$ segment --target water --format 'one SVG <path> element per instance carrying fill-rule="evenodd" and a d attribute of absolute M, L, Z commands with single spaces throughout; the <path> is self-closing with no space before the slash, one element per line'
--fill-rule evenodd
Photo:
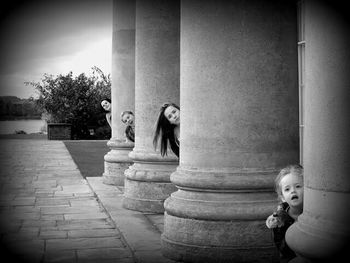
<path fill-rule="evenodd" d="M 33 133 L 37 133 L 42 131 L 46 131 L 46 122 L 43 120 L 11 120 L 9 121 L 0 121 L 0 134 L 15 134 L 15 130 L 16 131 L 24 130 L 27 134 Z"/>

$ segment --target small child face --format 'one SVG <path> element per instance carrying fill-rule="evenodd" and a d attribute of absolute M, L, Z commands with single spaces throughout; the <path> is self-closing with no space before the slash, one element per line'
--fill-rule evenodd
<path fill-rule="evenodd" d="M 175 107 L 171 105 L 167 107 L 164 112 L 164 115 L 168 120 L 171 124 L 175 124 L 176 125 L 180 124 L 180 110 Z"/>
<path fill-rule="evenodd" d="M 303 179 L 299 176 L 292 173 L 286 175 L 281 179 L 280 184 L 282 195 L 282 201 L 288 203 L 290 207 L 301 207 L 302 209 L 303 203 Z"/>
<path fill-rule="evenodd" d="M 130 126 L 133 125 L 134 121 L 134 115 L 133 115 L 129 113 L 125 113 L 122 117 L 122 122 L 125 124 Z"/>
<path fill-rule="evenodd" d="M 110 104 L 107 100 L 103 100 L 101 103 L 102 108 L 107 111 L 111 111 L 111 102 Z"/>

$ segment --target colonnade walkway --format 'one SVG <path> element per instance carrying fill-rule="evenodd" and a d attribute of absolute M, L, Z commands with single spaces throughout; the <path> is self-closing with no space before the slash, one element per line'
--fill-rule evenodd
<path fill-rule="evenodd" d="M 165 258 L 161 254 L 161 244 L 160 237 L 163 226 L 163 215 L 149 214 L 129 210 L 122 208 L 122 201 L 123 189 L 119 187 L 103 184 L 101 177 L 90 177 L 84 179 L 62 141 L 34 140 L 13 140 L 0 140 L 0 224 L 1 252 L 2 262 L 95 262 L 102 263 L 109 262 L 132 263 L 155 262 L 168 263 L 174 262 Z M 9 257 L 5 261 L 5 254 Z"/>

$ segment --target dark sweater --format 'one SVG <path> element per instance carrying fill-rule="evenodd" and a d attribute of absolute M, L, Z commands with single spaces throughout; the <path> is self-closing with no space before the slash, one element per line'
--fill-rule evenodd
<path fill-rule="evenodd" d="M 134 142 L 134 139 L 135 135 L 134 130 L 132 126 L 127 126 L 125 132 L 126 137 L 131 141 Z"/>
<path fill-rule="evenodd" d="M 282 222 L 284 224 L 280 227 L 273 228 L 273 236 L 274 242 L 280 253 L 280 262 L 287 262 L 297 256 L 296 255 L 293 250 L 291 250 L 287 244 L 285 239 L 285 235 L 287 230 L 295 221 L 288 213 L 289 205 L 286 203 L 281 203 L 278 207 L 276 214 L 278 218 L 278 220 Z"/>

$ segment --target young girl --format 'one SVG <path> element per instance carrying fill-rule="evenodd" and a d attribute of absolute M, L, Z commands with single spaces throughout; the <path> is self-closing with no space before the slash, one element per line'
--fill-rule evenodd
<path fill-rule="evenodd" d="M 281 170 L 275 180 L 276 191 L 281 202 L 278 206 L 277 211 L 268 217 L 266 221 L 267 227 L 273 230 L 273 235 L 274 241 L 280 253 L 280 262 L 288 262 L 296 256 L 294 252 L 289 248 L 285 240 L 285 234 L 288 228 L 296 221 L 298 217 L 303 211 L 303 168 L 299 165 L 290 165 Z"/>
<path fill-rule="evenodd" d="M 102 100 L 100 104 L 102 108 L 102 109 L 106 114 L 106 118 L 109 125 L 111 128 L 111 121 L 112 123 L 111 117 L 112 119 L 111 112 L 112 108 L 111 107 L 111 100 L 107 98 L 106 98 Z"/>
<path fill-rule="evenodd" d="M 134 132 L 134 115 L 132 111 L 123 111 L 121 114 L 121 121 L 127 126 L 125 130 L 125 135 L 127 139 L 127 141 L 131 141 L 134 142 L 135 133 Z"/>
<path fill-rule="evenodd" d="M 169 143 L 171 149 L 176 156 L 179 157 L 180 127 L 180 111 L 179 106 L 173 103 L 164 103 L 161 107 L 156 123 L 153 141 L 154 148 L 157 149 L 158 144 L 160 138 L 160 151 L 162 156 L 167 155 L 167 148 Z"/>

